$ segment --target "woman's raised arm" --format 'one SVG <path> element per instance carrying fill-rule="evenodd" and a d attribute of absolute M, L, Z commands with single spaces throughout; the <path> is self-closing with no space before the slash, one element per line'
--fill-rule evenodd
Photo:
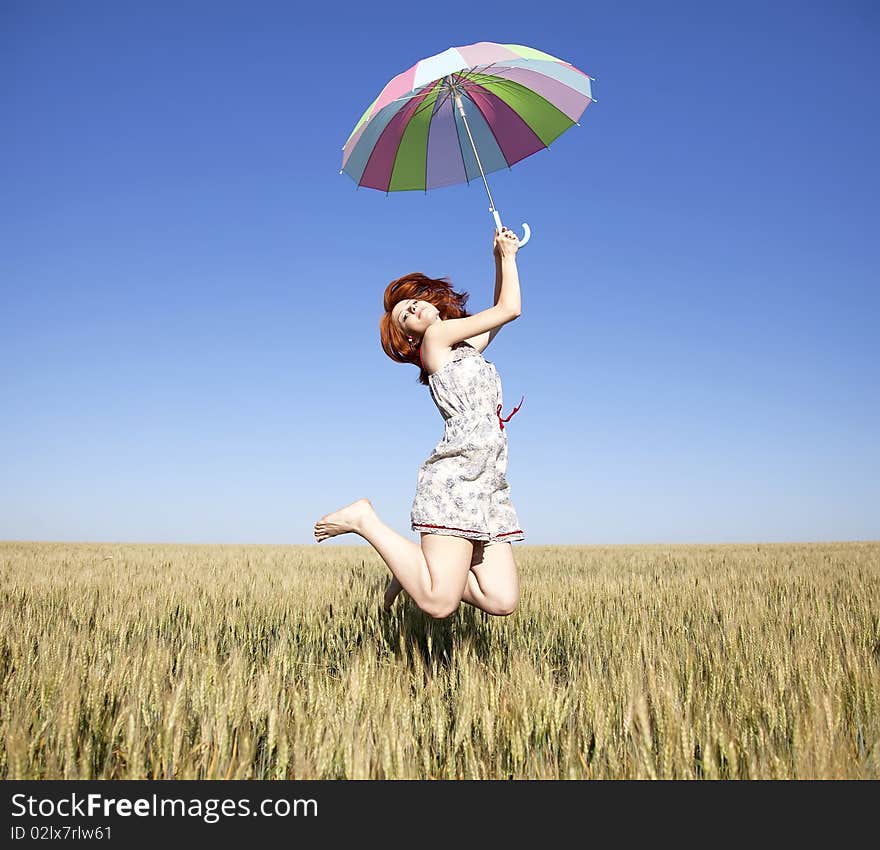
<path fill-rule="evenodd" d="M 490 308 L 465 318 L 444 320 L 431 325 L 426 331 L 423 338 L 423 345 L 443 347 L 450 347 L 456 343 L 493 331 L 515 319 L 521 314 L 521 301 L 519 277 L 516 262 L 516 254 L 519 246 L 517 235 L 505 227 L 501 234 L 495 233 L 493 251 L 499 262 L 500 274 L 500 286 L 496 286 L 496 304 Z"/>

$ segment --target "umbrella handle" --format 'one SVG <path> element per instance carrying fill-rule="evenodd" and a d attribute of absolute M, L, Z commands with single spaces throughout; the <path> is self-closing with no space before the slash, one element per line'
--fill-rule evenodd
<path fill-rule="evenodd" d="M 523 223 L 524 233 L 523 237 L 519 241 L 519 247 L 523 247 L 529 240 L 531 236 L 531 229 L 527 223 Z M 503 227 L 500 216 L 497 210 L 491 209 L 492 214 L 493 214 L 498 232 L 500 233 Z"/>

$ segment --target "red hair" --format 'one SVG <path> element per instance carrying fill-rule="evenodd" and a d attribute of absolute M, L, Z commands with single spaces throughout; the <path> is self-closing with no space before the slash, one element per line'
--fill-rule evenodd
<path fill-rule="evenodd" d="M 428 385 L 428 374 L 421 365 L 418 348 L 413 348 L 400 326 L 392 322 L 391 313 L 396 304 L 403 300 L 414 298 L 430 302 L 437 308 L 442 319 L 464 318 L 470 315 L 464 308 L 469 296 L 468 292 L 455 292 L 447 278 L 432 279 L 421 273 L 411 273 L 391 282 L 385 290 L 383 302 L 385 312 L 379 320 L 381 345 L 386 354 L 397 362 L 414 364 L 420 368 L 419 382 Z"/>

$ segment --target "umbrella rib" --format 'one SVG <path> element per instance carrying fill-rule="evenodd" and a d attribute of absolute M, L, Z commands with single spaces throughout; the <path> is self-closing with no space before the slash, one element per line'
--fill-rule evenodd
<path fill-rule="evenodd" d="M 390 187 L 394 169 L 394 165 L 398 156 L 403 139 L 403 133 L 402 131 L 399 139 L 397 139 L 393 157 L 391 159 L 391 169 L 388 178 L 388 188 L 386 188 L 386 198 L 391 191 Z M 363 173 L 366 173 L 378 145 L 378 140 L 369 156 Z M 413 114 L 409 116 L 406 122 L 408 124 L 423 105 L 424 104 L 420 104 L 413 110 Z M 427 99 L 429 92 L 426 88 L 419 93 Z M 388 125 L 380 135 L 379 140 L 388 131 Z M 394 117 L 396 118 L 403 110 L 402 108 Z"/>
<path fill-rule="evenodd" d="M 451 96 L 451 91 L 448 89 L 444 89 L 444 93 L 438 98 L 437 110 L 438 112 L 440 108 Z"/>
<path fill-rule="evenodd" d="M 471 76 L 478 74 L 486 73 L 498 64 L 496 61 L 483 66 L 477 65 L 463 70 L 463 72 L 459 72 L 459 77 L 464 80 Z"/>
<path fill-rule="evenodd" d="M 524 88 L 542 97 L 549 102 L 552 103 L 549 99 L 545 97 L 525 83 L 524 83 L 504 77 L 496 77 L 491 80 L 492 84 L 497 86 L 502 89 L 515 90 L 514 87 L 517 86 Z M 585 93 L 563 81 L 554 79 L 554 82 L 583 98 L 592 101 L 596 100 L 592 96 Z"/>
<path fill-rule="evenodd" d="M 501 143 L 490 122 L 474 99 L 467 92 L 466 95 L 468 99 L 483 119 L 492 135 L 509 170 L 511 169 L 512 164 L 508 160 L 501 145 Z M 486 93 L 491 97 L 491 92 Z"/>
<path fill-rule="evenodd" d="M 482 74 L 493 77 L 501 83 L 505 83 L 523 85 L 500 75 L 491 73 L 490 69 L 497 68 L 502 71 L 509 70 L 516 70 L 519 66 L 506 66 L 496 61 L 482 66 L 478 65 L 455 72 L 453 76 L 455 81 L 466 82 L 473 82 L 473 78 Z M 425 89 L 442 81 L 446 78 L 439 78 L 425 84 L 418 89 L 406 95 L 393 99 L 389 104 L 408 100 L 423 94 Z M 571 89 L 572 87 L 561 81 L 556 80 Z"/>
<path fill-rule="evenodd" d="M 386 106 L 395 103 L 410 100 L 421 95 L 432 86 L 436 84 L 436 79 L 422 86 L 417 90 L 413 90 L 410 94 L 396 98 L 389 102 Z"/>
<path fill-rule="evenodd" d="M 470 182 L 466 160 L 464 154 L 464 149 L 460 135 L 458 131 L 458 124 L 455 118 L 456 110 L 453 108 L 453 118 L 456 131 L 456 139 L 459 145 L 459 149 L 467 185 L 469 186 Z M 463 78 L 459 74 L 450 74 L 448 79 L 450 83 L 447 89 L 447 97 L 452 97 L 455 90 L 455 83 Z M 476 161 L 477 155 L 474 145 L 473 151 Z M 468 129 L 465 120 L 465 128 Z M 488 185 L 487 187 L 487 195 L 488 193 Z"/>
<path fill-rule="evenodd" d="M 549 107 L 555 110 L 565 117 L 566 120 L 570 122 L 569 126 L 580 124 L 571 118 L 550 100 L 545 96 L 523 84 L 515 81 L 509 81 L 512 85 L 522 89 L 526 89 L 532 95 L 542 101 Z M 531 124 L 518 112 L 514 110 L 515 114 L 523 123 L 541 142 L 545 149 L 550 149 L 550 144 L 546 143 Z M 503 102 L 503 98 L 500 98 L 490 90 L 478 84 L 474 84 L 475 87 L 484 91 L 490 96 L 496 97 Z M 558 138 L 559 133 L 552 139 Z M 591 96 L 588 100 L 592 101 Z"/>
<path fill-rule="evenodd" d="M 468 175 L 467 164 L 464 155 L 464 149 L 461 142 L 461 138 L 458 129 L 458 123 L 456 119 L 456 111 L 453 107 L 453 123 L 455 130 L 456 139 L 459 145 L 461 159 L 467 185 L 469 186 L 470 180 Z M 449 95 L 451 98 L 452 90 L 450 86 Z"/>
<path fill-rule="evenodd" d="M 437 98 L 435 97 L 433 102 L 428 103 L 432 93 L 432 88 L 437 88 L 437 84 L 442 81 L 436 79 L 427 85 L 421 90 L 420 94 L 424 95 L 423 101 L 414 109 L 412 115 L 405 121 L 408 126 L 420 113 L 429 109 L 434 109 Z M 394 163 L 399 153 L 405 131 L 405 126 L 402 132 L 394 158 L 392 162 L 391 175 L 389 178 L 389 187 L 388 191 L 390 191 L 391 177 L 393 177 L 394 167 Z M 426 161 L 425 191 L 427 192 L 427 154 Z"/>
<path fill-rule="evenodd" d="M 518 86 L 524 88 L 529 88 L 528 86 L 515 80 L 495 75 L 485 75 L 491 77 L 491 83 L 500 87 L 507 87 L 512 88 Z M 484 84 L 474 78 L 470 78 L 466 80 L 466 84 L 473 86 L 481 86 Z"/>
<path fill-rule="evenodd" d="M 483 67 L 477 66 L 468 69 L 459 77 L 463 83 L 481 84 L 475 79 L 479 75 L 485 75 L 493 78 L 493 82 L 516 84 L 516 81 L 511 80 L 496 73 L 491 73 L 490 69 L 498 67 L 498 63 L 492 63 Z M 499 70 L 505 70 L 504 66 L 500 66 Z"/>
<path fill-rule="evenodd" d="M 428 144 L 430 137 L 430 125 L 439 110 L 445 102 L 445 99 L 441 100 L 441 96 L 439 92 L 432 105 L 432 115 L 429 120 L 428 135 L 426 139 L 425 164 L 424 177 L 425 194 L 427 194 L 428 186 Z M 442 80 L 440 80 L 440 88 L 442 92 Z M 447 92 L 446 99 L 449 96 Z M 418 113 L 419 109 L 415 111 Z"/>
<path fill-rule="evenodd" d="M 497 73 L 487 73 L 490 68 L 497 66 L 499 71 L 533 70 L 522 66 L 506 66 L 493 63 L 480 70 L 478 65 L 469 70 L 463 75 L 463 79 L 472 84 L 481 85 L 476 79 L 477 75 L 484 74 L 492 78 L 492 83 L 501 87 L 510 87 L 519 86 L 529 89 L 529 85 L 510 78 Z M 587 95 L 567 82 L 553 77 L 548 77 L 553 81 L 590 100 L 594 100 L 591 95 Z M 538 71 L 534 73 L 542 73 Z"/>
<path fill-rule="evenodd" d="M 497 63 L 493 63 L 480 70 L 476 70 L 478 66 L 473 69 L 467 69 L 462 73 L 456 74 L 456 80 L 464 84 L 481 85 L 473 79 L 478 74 L 483 74 Z M 394 99 L 387 104 L 385 108 L 390 104 L 407 101 L 417 97 L 425 93 L 431 87 L 443 82 L 445 78 L 439 78 L 426 84 L 406 95 Z M 523 84 L 507 78 L 491 74 L 486 74 L 493 77 L 493 83 L 503 86 L 508 85 L 512 87 L 517 86 L 523 86 Z M 449 89 L 444 89 L 446 99 L 451 95 Z"/>
<path fill-rule="evenodd" d="M 380 112 L 392 104 L 411 100 L 425 93 L 425 90 L 437 81 L 433 81 L 425 85 L 407 95 L 394 99 L 384 106 Z M 346 142 L 346 146 L 357 129 L 357 127 L 352 132 Z M 368 123 L 379 113 L 375 113 L 365 122 Z M 343 145 L 343 150 L 346 148 Z"/>
<path fill-rule="evenodd" d="M 434 102 L 428 105 L 424 102 L 419 105 L 414 112 L 410 120 L 420 114 L 420 112 L 424 111 L 430 107 L 430 108 L 434 109 L 436 103 L 436 99 Z M 434 83 L 439 82 L 438 80 Z M 427 102 L 427 96 L 426 99 Z"/>

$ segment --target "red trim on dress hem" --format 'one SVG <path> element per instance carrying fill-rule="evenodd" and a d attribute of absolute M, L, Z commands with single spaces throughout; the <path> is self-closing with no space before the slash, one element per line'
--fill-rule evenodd
<path fill-rule="evenodd" d="M 422 523 L 413 523 L 414 526 L 428 528 L 442 529 L 477 534 L 483 534 L 489 532 L 451 527 Z M 509 536 L 513 534 L 523 534 L 522 529 L 495 535 L 498 537 Z"/>

